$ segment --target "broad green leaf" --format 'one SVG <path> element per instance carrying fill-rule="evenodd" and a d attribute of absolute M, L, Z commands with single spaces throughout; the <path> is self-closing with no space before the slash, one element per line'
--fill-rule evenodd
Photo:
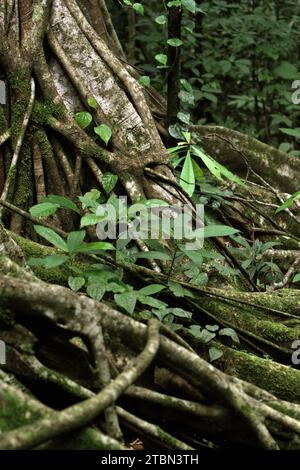
<path fill-rule="evenodd" d="M 223 355 L 223 351 L 218 349 L 214 347 L 213 347 L 209 349 L 209 353 L 210 361 L 212 362 L 222 357 Z"/>
<path fill-rule="evenodd" d="M 186 156 L 183 167 L 181 172 L 180 179 L 180 184 L 183 189 L 190 195 L 191 197 L 194 192 L 195 188 L 195 179 L 194 170 L 191 157 L 189 150 Z"/>
<path fill-rule="evenodd" d="M 169 280 L 168 282 L 168 286 L 172 293 L 177 297 L 182 297 L 184 296 L 193 298 L 194 297 L 193 293 L 189 290 L 183 287 L 180 283 L 173 281 Z"/>
<path fill-rule="evenodd" d="M 76 292 L 80 290 L 84 285 L 85 283 L 85 279 L 82 277 L 74 277 L 70 276 L 68 279 L 68 283 L 70 288 L 74 291 Z"/>
<path fill-rule="evenodd" d="M 240 231 L 232 227 L 224 225 L 210 225 L 204 227 L 204 236 L 205 238 L 214 237 L 223 237 L 231 235 L 236 233 Z"/>
<path fill-rule="evenodd" d="M 219 333 L 220 336 L 229 336 L 234 342 L 239 343 L 239 338 L 236 332 L 231 328 L 224 328 L 220 330 Z"/>
<path fill-rule="evenodd" d="M 97 102 L 95 98 L 91 97 L 92 98 L 88 98 L 87 102 L 89 106 L 95 109 L 97 106 Z"/>
<path fill-rule="evenodd" d="M 91 123 L 93 119 L 92 115 L 88 112 L 80 112 L 75 114 L 75 119 L 77 123 L 83 129 L 87 128 Z"/>
<path fill-rule="evenodd" d="M 196 161 L 192 160 L 193 168 L 194 170 L 195 180 L 199 182 L 200 181 L 202 182 L 205 177 L 203 170 L 200 167 Z"/>
<path fill-rule="evenodd" d="M 100 197 L 101 196 L 101 192 L 97 189 L 92 189 L 92 190 L 84 194 L 84 197 L 88 197 L 86 198 L 97 201 Z"/>
<path fill-rule="evenodd" d="M 189 125 L 190 123 L 190 114 L 185 112 L 178 112 L 177 116 L 179 120 L 185 124 Z"/>
<path fill-rule="evenodd" d="M 300 75 L 299 74 L 295 65 L 291 64 L 292 63 L 286 61 L 282 61 L 274 70 L 273 73 L 277 76 L 281 78 L 291 80 L 298 77 Z"/>
<path fill-rule="evenodd" d="M 104 284 L 96 283 L 92 283 L 87 285 L 87 294 L 92 298 L 97 301 L 100 301 L 103 297 L 106 291 L 106 287 L 108 287 Z"/>
<path fill-rule="evenodd" d="M 164 285 L 160 284 L 151 284 L 151 285 L 141 288 L 138 292 L 140 293 L 138 294 L 148 295 L 152 295 L 157 293 L 160 292 L 166 288 Z"/>
<path fill-rule="evenodd" d="M 190 258 L 196 266 L 197 266 L 201 268 L 203 263 L 203 257 L 200 251 L 201 250 L 185 250 L 184 252 L 186 256 Z"/>
<path fill-rule="evenodd" d="M 166 24 L 167 20 L 167 17 L 165 15 L 161 15 L 155 18 L 155 22 L 160 25 L 162 25 Z"/>
<path fill-rule="evenodd" d="M 61 254 L 53 254 L 55 255 L 48 256 L 44 258 L 44 264 L 45 268 L 49 269 L 54 268 L 60 266 L 70 259 L 69 258 L 69 257 L 65 255 Z"/>
<path fill-rule="evenodd" d="M 284 202 L 281 206 L 276 209 L 276 213 L 278 213 L 292 206 L 294 202 L 298 199 L 300 199 L 300 191 L 298 191 L 295 193 Z"/>
<path fill-rule="evenodd" d="M 54 195 L 49 195 L 45 197 L 44 197 L 42 202 L 48 202 L 56 204 L 60 207 L 65 209 L 69 209 L 77 213 L 78 214 L 80 214 L 80 211 L 76 204 L 70 200 L 62 196 Z"/>
<path fill-rule="evenodd" d="M 69 233 L 67 239 L 67 246 L 70 253 L 71 253 L 75 252 L 77 248 L 81 245 L 84 239 L 86 234 L 85 230 L 81 230 L 79 231 L 74 231 Z"/>
<path fill-rule="evenodd" d="M 293 279 L 293 283 L 300 282 L 300 271 L 299 273 L 295 275 Z"/>
<path fill-rule="evenodd" d="M 81 219 L 80 224 L 80 228 L 83 228 L 87 226 L 90 226 L 98 224 L 102 219 L 103 221 L 103 216 L 98 216 L 94 214 L 85 214 Z"/>
<path fill-rule="evenodd" d="M 185 79 L 181 79 L 180 82 L 182 86 L 185 90 L 186 91 L 190 93 L 191 93 L 193 92 L 193 88 L 191 84 Z"/>
<path fill-rule="evenodd" d="M 194 0 L 181 0 L 182 6 L 190 12 L 190 13 L 195 14 L 196 12 L 196 1 Z"/>
<path fill-rule="evenodd" d="M 51 229 L 43 226 L 35 225 L 34 228 L 37 233 L 46 240 L 56 247 L 65 252 L 69 251 L 68 250 L 66 242 L 62 239 L 63 238 Z"/>
<path fill-rule="evenodd" d="M 32 206 L 29 211 L 32 216 L 36 217 L 47 217 L 54 214 L 60 206 L 56 204 L 49 202 L 44 202 L 46 203 L 42 203 Z"/>
<path fill-rule="evenodd" d="M 164 54 L 157 54 L 155 57 L 156 61 L 165 66 L 167 63 L 167 56 Z"/>
<path fill-rule="evenodd" d="M 105 142 L 106 146 L 111 138 L 112 134 L 110 127 L 105 124 L 102 124 L 94 128 L 94 132 Z"/>
<path fill-rule="evenodd" d="M 188 144 L 192 143 L 191 142 L 191 133 L 186 131 L 182 131 L 183 136 Z"/>
<path fill-rule="evenodd" d="M 219 326 L 217 325 L 206 325 L 205 327 L 208 331 L 215 332 L 219 330 Z"/>
<path fill-rule="evenodd" d="M 138 291 L 137 295 L 137 299 L 142 303 L 150 306 L 154 308 L 162 308 L 167 307 L 167 304 L 164 302 L 153 297 L 141 294 Z"/>
<path fill-rule="evenodd" d="M 106 193 L 110 193 L 114 189 L 116 185 L 118 180 L 118 176 L 110 172 L 105 172 L 102 178 L 102 184 L 104 189 Z"/>
<path fill-rule="evenodd" d="M 172 0 L 168 2 L 167 5 L 168 8 L 175 7 L 180 7 L 181 5 L 181 0 Z"/>
<path fill-rule="evenodd" d="M 135 11 L 139 14 L 143 16 L 144 14 L 144 6 L 140 3 L 134 3 L 132 6 Z"/>
<path fill-rule="evenodd" d="M 99 252 L 107 250 L 115 250 L 115 246 L 110 243 L 106 242 L 93 242 L 89 243 L 86 243 L 81 245 L 77 248 L 76 252 L 80 253 L 93 254 L 99 253 Z"/>
<path fill-rule="evenodd" d="M 201 338 L 204 343 L 208 343 L 209 342 L 216 337 L 216 334 L 213 332 L 206 330 L 208 329 L 203 329 L 201 333 Z"/>
<path fill-rule="evenodd" d="M 172 47 L 180 47 L 183 43 L 181 39 L 177 38 L 172 38 L 167 40 L 167 44 Z"/>
<path fill-rule="evenodd" d="M 142 76 L 139 78 L 139 82 L 142 86 L 146 87 L 149 87 L 151 83 L 150 77 L 148 76 Z"/>
<path fill-rule="evenodd" d="M 298 129 L 281 128 L 279 128 L 280 131 L 287 135 L 294 137 L 298 139 L 300 138 L 300 130 Z"/>
<path fill-rule="evenodd" d="M 31 267 L 37 267 L 44 266 L 45 264 L 45 258 L 36 258 L 30 257 L 27 262 L 27 264 Z"/>
<path fill-rule="evenodd" d="M 133 314 L 136 305 L 137 297 L 135 293 L 133 292 L 128 292 L 120 294 L 115 294 L 114 297 L 116 304 L 125 309 L 129 314 Z"/>
<path fill-rule="evenodd" d="M 192 312 L 187 311 L 180 308 L 170 308 L 169 310 L 175 317 L 182 318 L 192 318 Z"/>
<path fill-rule="evenodd" d="M 191 325 L 188 329 L 189 332 L 196 338 L 201 338 L 202 334 L 202 329 L 200 325 Z"/>
<path fill-rule="evenodd" d="M 211 173 L 218 179 L 222 181 L 224 177 L 235 183 L 240 185 L 244 185 L 240 178 L 235 175 L 226 168 L 204 153 L 199 147 L 192 145 L 191 147 L 191 151 L 193 155 L 199 157 L 203 162 Z"/>

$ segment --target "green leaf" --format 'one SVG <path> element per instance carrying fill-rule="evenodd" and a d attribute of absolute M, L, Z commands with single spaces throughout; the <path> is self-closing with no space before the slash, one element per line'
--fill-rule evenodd
<path fill-rule="evenodd" d="M 217 325 L 206 325 L 205 327 L 208 331 L 215 332 L 219 330 L 219 326 Z"/>
<path fill-rule="evenodd" d="M 185 79 L 181 79 L 180 82 L 182 86 L 188 93 L 192 93 L 193 92 L 193 88 L 191 84 Z"/>
<path fill-rule="evenodd" d="M 168 282 L 168 286 L 172 293 L 177 297 L 182 297 L 184 296 L 193 298 L 194 296 L 192 292 L 182 286 L 181 285 L 180 283 L 173 281 L 169 280 Z"/>
<path fill-rule="evenodd" d="M 295 139 L 299 139 L 300 137 L 300 130 L 298 129 L 281 128 L 278 129 L 285 134 L 297 138 Z"/>
<path fill-rule="evenodd" d="M 191 325 L 188 330 L 195 338 L 201 338 L 202 334 L 202 329 L 200 325 Z"/>
<path fill-rule="evenodd" d="M 56 247 L 65 252 L 69 251 L 68 250 L 66 242 L 53 230 L 49 228 L 37 225 L 35 225 L 34 228 L 36 232 L 39 235 Z"/>
<path fill-rule="evenodd" d="M 140 293 L 138 294 L 148 295 L 152 295 L 157 293 L 160 292 L 166 288 L 164 285 L 160 284 L 151 284 L 151 285 L 141 288 L 138 292 Z"/>
<path fill-rule="evenodd" d="M 203 257 L 199 250 L 185 250 L 184 252 L 186 256 L 190 258 L 196 266 L 200 267 L 201 269 L 203 262 Z"/>
<path fill-rule="evenodd" d="M 45 264 L 45 258 L 36 258 L 30 257 L 27 262 L 27 264 L 31 267 L 37 267 L 44 266 Z"/>
<path fill-rule="evenodd" d="M 192 318 L 192 312 L 186 311 L 180 308 L 170 308 L 169 311 L 176 317 L 181 318 L 185 318 L 189 319 Z"/>
<path fill-rule="evenodd" d="M 80 228 L 87 227 L 85 226 L 90 226 L 98 224 L 103 218 L 102 216 L 98 216 L 94 214 L 85 214 L 81 219 L 80 224 Z"/>
<path fill-rule="evenodd" d="M 161 15 L 155 18 L 155 22 L 160 25 L 162 25 L 166 24 L 167 20 L 167 17 L 165 15 Z"/>
<path fill-rule="evenodd" d="M 141 294 L 138 291 L 137 295 L 137 299 L 142 303 L 151 306 L 151 307 L 160 309 L 161 308 L 167 307 L 167 304 L 164 302 L 160 300 L 154 298 L 150 296 L 148 296 Z"/>
<path fill-rule="evenodd" d="M 216 337 L 216 334 L 213 332 L 208 331 L 207 329 L 203 329 L 202 331 L 201 338 L 203 342 L 207 343 L 209 342 Z"/>
<path fill-rule="evenodd" d="M 88 112 L 80 112 L 75 114 L 75 119 L 77 123 L 83 129 L 87 128 L 91 123 L 93 119 L 92 115 Z"/>
<path fill-rule="evenodd" d="M 223 176 L 236 184 L 244 186 L 244 183 L 240 179 L 240 178 L 235 175 L 226 168 L 204 153 L 198 146 L 192 145 L 191 147 L 191 151 L 193 155 L 199 157 L 203 162 L 211 173 L 219 180 L 223 181 Z"/>
<path fill-rule="evenodd" d="M 102 184 L 104 189 L 107 194 L 111 192 L 115 187 L 117 183 L 118 179 L 118 176 L 110 172 L 105 172 L 102 179 Z"/>
<path fill-rule="evenodd" d="M 236 332 L 231 328 L 224 328 L 219 331 L 219 335 L 222 336 L 229 336 L 234 342 L 239 343 L 239 338 Z"/>
<path fill-rule="evenodd" d="M 276 67 L 273 72 L 275 75 L 281 78 L 291 80 L 298 77 L 299 76 L 296 66 L 286 61 L 282 61 L 279 66 Z"/>
<path fill-rule="evenodd" d="M 223 351 L 218 349 L 214 347 L 213 347 L 209 349 L 209 353 L 210 361 L 212 362 L 222 357 L 223 355 Z"/>
<path fill-rule="evenodd" d="M 179 112 L 178 112 L 177 116 L 180 121 L 188 125 L 190 124 L 190 115 L 189 113 Z"/>
<path fill-rule="evenodd" d="M 80 210 L 78 208 L 75 203 L 74 203 L 70 200 L 64 197 L 56 195 L 49 195 L 45 197 L 44 197 L 42 202 L 48 202 L 53 203 L 59 205 L 59 207 L 71 210 L 77 213 L 78 214 L 80 214 Z"/>
<path fill-rule="evenodd" d="M 181 5 L 181 0 L 172 0 L 168 2 L 167 5 L 168 8 L 175 7 L 180 7 Z"/>
<path fill-rule="evenodd" d="M 140 3 L 134 3 L 132 6 L 135 11 L 139 14 L 143 16 L 144 14 L 144 6 Z"/>
<path fill-rule="evenodd" d="M 182 6 L 191 13 L 194 14 L 196 13 L 196 1 L 194 0 L 181 0 Z"/>
<path fill-rule="evenodd" d="M 182 131 L 183 136 L 188 144 L 192 143 L 191 142 L 191 133 L 186 131 Z"/>
<path fill-rule="evenodd" d="M 164 54 L 159 54 L 155 55 L 155 57 L 156 61 L 163 65 L 166 65 L 167 63 L 167 56 Z"/>
<path fill-rule="evenodd" d="M 97 102 L 95 98 L 93 97 L 89 98 L 88 98 L 87 102 L 89 106 L 95 109 L 96 107 L 97 109 Z"/>
<path fill-rule="evenodd" d="M 178 38 L 167 39 L 167 44 L 172 47 L 180 47 L 183 43 L 183 41 Z"/>
<path fill-rule="evenodd" d="M 189 150 L 187 153 L 181 173 L 180 178 L 180 185 L 191 197 L 194 192 L 195 188 L 195 179 L 194 170 Z"/>
<path fill-rule="evenodd" d="M 60 266 L 70 259 L 69 258 L 69 257 L 65 255 L 61 254 L 53 254 L 55 255 L 48 256 L 44 258 L 44 265 L 46 269 L 49 269 L 54 268 Z"/>
<path fill-rule="evenodd" d="M 106 124 L 102 124 L 94 128 L 94 131 L 105 143 L 107 145 L 112 136 L 112 133 L 110 127 L 109 128 Z"/>
<path fill-rule="evenodd" d="M 67 245 L 69 253 L 71 253 L 75 252 L 77 248 L 81 245 L 84 239 L 86 234 L 85 230 L 82 230 L 78 231 L 69 232 L 67 240 Z"/>
<path fill-rule="evenodd" d="M 205 238 L 214 237 L 222 237 L 232 235 L 240 231 L 232 227 L 224 225 L 210 225 L 204 227 L 204 236 Z"/>
<path fill-rule="evenodd" d="M 139 78 L 139 82 L 142 86 L 146 87 L 149 87 L 151 83 L 150 77 L 148 76 L 142 76 Z"/>
<path fill-rule="evenodd" d="M 74 291 L 76 292 L 80 290 L 84 285 L 85 283 L 85 279 L 82 277 L 74 277 L 70 276 L 68 279 L 68 283 L 70 288 Z"/>
<path fill-rule="evenodd" d="M 299 273 L 295 275 L 293 279 L 293 283 L 300 282 L 300 271 Z"/>
<path fill-rule="evenodd" d="M 135 293 L 133 292 L 125 292 L 127 293 L 119 294 L 115 294 L 114 297 L 116 304 L 125 309 L 129 314 L 133 314 L 136 305 L 137 297 Z"/>
<path fill-rule="evenodd" d="M 115 250 L 115 246 L 110 243 L 106 242 L 92 242 L 90 243 L 82 244 L 77 248 L 76 252 L 80 253 L 93 254 L 99 253 L 99 252 L 107 250 Z"/>
<path fill-rule="evenodd" d="M 298 191 L 295 193 L 284 202 L 281 206 L 276 209 L 276 213 L 278 213 L 292 206 L 294 202 L 298 199 L 300 199 L 300 191 Z"/>
<path fill-rule="evenodd" d="M 104 284 L 96 283 L 92 283 L 87 285 L 87 294 L 92 298 L 97 301 L 100 301 L 103 297 L 106 291 L 106 287 L 108 287 Z"/>
<path fill-rule="evenodd" d="M 29 211 L 32 216 L 36 217 L 47 217 L 54 214 L 60 206 L 56 204 L 49 202 L 44 202 L 46 203 L 42 203 L 32 206 Z"/>

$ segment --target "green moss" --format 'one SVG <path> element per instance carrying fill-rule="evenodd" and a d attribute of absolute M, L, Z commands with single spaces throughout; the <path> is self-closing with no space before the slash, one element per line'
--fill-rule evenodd
<path fill-rule="evenodd" d="M 288 366 L 283 365 L 267 359 L 260 358 L 251 354 L 227 349 L 224 354 L 225 372 L 254 384 L 268 391 L 281 399 L 293 402 L 300 401 L 300 371 Z"/>
<path fill-rule="evenodd" d="M 60 119 L 64 119 L 64 110 L 62 106 L 54 104 L 53 101 L 47 100 L 43 102 L 37 102 L 36 100 L 33 110 L 31 118 L 33 122 L 38 123 L 36 124 L 44 125 L 48 123 L 50 118 L 54 116 L 55 118 Z"/>
<path fill-rule="evenodd" d="M 33 198 L 33 171 L 31 151 L 29 142 L 27 141 L 23 142 L 21 157 L 18 168 L 17 185 L 16 191 L 14 197 L 14 203 L 17 207 L 24 208 L 28 205 L 28 202 L 31 202 Z"/>
<path fill-rule="evenodd" d="M 71 267 L 72 267 L 84 270 L 87 268 L 87 264 L 77 260 L 72 261 L 68 262 L 64 265 L 57 268 L 47 269 L 43 267 L 33 267 L 32 269 L 36 276 L 42 280 L 46 282 L 62 285 L 68 285 L 68 277 L 72 274 Z M 58 252 L 57 249 L 45 246 L 24 238 L 12 232 L 10 232 L 11 237 L 16 241 L 22 250 L 26 259 L 33 258 L 39 258 L 49 256 L 54 254 Z"/>
<path fill-rule="evenodd" d="M 13 73 L 8 75 L 8 81 L 11 94 L 12 98 L 12 116 L 11 137 L 13 146 L 15 145 L 19 136 L 30 98 L 31 91 L 30 74 L 29 69 L 25 68 L 23 69 L 18 69 L 18 73 Z"/>
<path fill-rule="evenodd" d="M 2 433 L 21 427 L 21 426 L 30 424 L 37 420 L 40 416 L 40 413 L 31 410 L 24 402 L 20 402 L 17 396 L 7 393 L 5 397 L 1 397 L 0 404 L 0 433 Z"/>
<path fill-rule="evenodd" d="M 281 323 L 277 323 L 273 321 L 261 321 L 257 323 L 257 327 L 256 329 L 259 334 L 265 338 L 270 340 L 276 343 L 281 344 L 287 343 L 289 345 L 296 337 L 300 336 L 300 330 L 299 325 L 295 333 L 295 329 L 291 329 L 287 326 Z"/>

